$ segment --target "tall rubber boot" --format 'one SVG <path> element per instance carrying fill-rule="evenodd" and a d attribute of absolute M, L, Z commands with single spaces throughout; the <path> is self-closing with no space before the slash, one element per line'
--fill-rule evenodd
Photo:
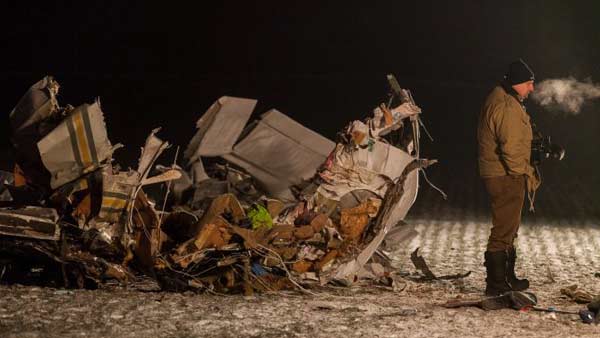
<path fill-rule="evenodd" d="M 487 275 L 486 280 L 486 288 L 485 292 L 486 296 L 498 296 L 512 290 L 506 279 L 507 261 L 508 255 L 506 251 L 493 251 L 495 252 L 486 251 L 484 256 Z"/>
<path fill-rule="evenodd" d="M 517 279 L 515 272 L 515 264 L 517 256 L 516 254 L 516 250 L 513 246 L 513 248 L 507 251 L 507 270 L 506 274 L 507 280 L 513 291 L 521 291 L 525 290 L 529 288 L 529 281 L 526 279 Z"/>

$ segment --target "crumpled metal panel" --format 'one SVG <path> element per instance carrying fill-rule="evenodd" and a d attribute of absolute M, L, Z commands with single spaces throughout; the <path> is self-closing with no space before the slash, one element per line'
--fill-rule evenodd
<path fill-rule="evenodd" d="M 60 227 L 58 224 L 59 217 L 55 209 L 38 207 L 27 207 L 19 209 L 0 209 L 0 234 L 3 235 L 48 240 L 58 240 L 60 237 Z"/>
<path fill-rule="evenodd" d="M 117 222 L 124 211 L 131 210 L 131 205 L 144 182 L 151 183 L 153 178 L 161 182 L 160 175 L 147 179 L 147 177 L 155 161 L 170 144 L 162 140 L 155 135 L 161 128 L 155 128 L 149 135 L 142 150 L 137 171 L 133 171 L 113 173 L 107 166 L 103 173 L 103 186 L 102 205 L 100 210 L 99 219 L 103 221 Z M 171 179 L 166 176 L 166 180 Z"/>
<path fill-rule="evenodd" d="M 202 156 L 221 156 L 229 153 L 245 126 L 258 100 L 224 96 L 215 101 L 196 123 L 197 131 L 183 154 L 190 164 L 197 160 Z"/>
<path fill-rule="evenodd" d="M 46 76 L 32 86 L 20 100 L 10 114 L 10 118 L 11 126 L 16 133 L 32 125 L 50 117 L 58 108 L 58 104 L 56 98 L 59 88 L 58 83 L 50 76 Z"/>
<path fill-rule="evenodd" d="M 51 187 L 54 189 L 100 167 L 101 163 L 112 155 L 113 149 L 108 138 L 102 110 L 98 101 L 91 105 L 85 104 L 78 107 L 60 124 L 41 140 L 37 144 L 43 164 L 51 174 Z"/>
<path fill-rule="evenodd" d="M 133 195 L 134 190 L 139 183 L 139 174 L 133 171 L 125 172 L 120 172 L 116 174 L 111 173 L 110 170 L 103 170 L 102 187 L 103 188 L 101 207 L 98 217 L 98 220 L 110 222 L 118 222 L 122 214 L 126 209 Z"/>
<path fill-rule="evenodd" d="M 405 168 L 414 158 L 404 151 L 389 144 L 379 141 L 375 141 L 370 148 L 359 148 L 349 150 L 340 144 L 333 155 L 331 164 L 321 175 L 326 181 L 318 187 L 318 192 L 329 199 L 336 201 L 351 191 L 362 189 L 371 191 L 383 198 L 387 189 L 389 180 L 393 180 L 399 177 Z"/>
<path fill-rule="evenodd" d="M 155 134 L 162 128 L 155 128 L 150 134 L 147 138 L 140 157 L 137 171 L 140 176 L 140 182 L 147 178 L 153 164 L 160 155 L 166 149 L 170 146 L 169 142 L 164 141 L 158 138 Z"/>
<path fill-rule="evenodd" d="M 404 220 L 408 212 L 416 200 L 419 187 L 419 170 L 412 171 L 414 172 L 409 173 L 404 184 L 404 193 L 399 201 L 396 206 L 391 213 L 388 219 L 388 225 L 390 225 L 390 229 L 398 223 L 399 221 Z M 387 234 L 388 229 L 385 231 Z"/>
<path fill-rule="evenodd" d="M 232 153 L 222 156 L 227 160 L 242 167 L 255 178 L 272 196 L 284 200 L 294 200 L 289 187 L 313 176 L 318 168 L 326 159 L 329 153 L 334 149 L 335 145 L 332 141 L 305 127 L 277 110 L 273 109 L 263 114 L 260 120 L 251 132 L 235 145 Z"/>
<path fill-rule="evenodd" d="M 56 99 L 59 89 L 59 84 L 51 76 L 47 76 L 30 87 L 10 113 L 11 141 L 15 155 L 15 161 L 22 171 L 26 174 L 27 180 L 30 184 L 44 190 L 50 190 L 50 174 L 43 164 L 37 146 L 37 142 L 58 125 L 62 119 L 62 112 Z"/>

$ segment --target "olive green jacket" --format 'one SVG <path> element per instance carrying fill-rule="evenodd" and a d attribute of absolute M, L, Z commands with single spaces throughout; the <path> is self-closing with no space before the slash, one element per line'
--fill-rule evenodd
<path fill-rule="evenodd" d="M 494 177 L 508 175 L 532 175 L 534 170 L 530 163 L 532 134 L 532 129 L 529 116 L 512 88 L 506 85 L 497 85 L 486 99 L 480 113 L 478 126 L 479 164 L 479 172 L 481 177 Z"/>

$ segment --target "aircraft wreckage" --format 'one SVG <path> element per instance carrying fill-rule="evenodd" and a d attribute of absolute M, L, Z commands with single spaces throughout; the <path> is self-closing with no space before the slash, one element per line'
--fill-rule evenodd
<path fill-rule="evenodd" d="M 258 120 L 248 123 L 257 100 L 224 96 L 218 99 L 196 123 L 197 131 L 183 153 L 183 164 L 157 165 L 160 154 L 171 145 L 157 137 L 158 128 L 150 133 L 142 150 L 137 169 L 121 170 L 111 156 L 121 145 L 113 145 L 108 138 L 100 103 L 61 107 L 57 100 L 59 85 L 50 75 L 33 85 L 10 113 L 11 141 L 17 158 L 13 173 L 2 172 L 0 223 L 0 261 L 2 280 L 23 282 L 37 277 L 65 287 L 93 287 L 108 280 L 127 283 L 142 274 L 155 279 L 163 290 L 177 291 L 188 290 L 247 293 L 337 283 L 349 285 L 363 278 L 378 279 L 389 275 L 386 252 L 395 250 L 416 231 L 403 220 L 417 196 L 419 171 L 436 161 L 419 158 L 420 109 L 413 101 L 409 91 L 401 88 L 393 76 L 388 75 L 391 90 L 389 101 L 376 107 L 369 118 L 347 124 L 334 143 L 274 109 L 262 114 Z M 150 185 L 162 185 L 162 195 L 152 200 L 143 189 Z"/>

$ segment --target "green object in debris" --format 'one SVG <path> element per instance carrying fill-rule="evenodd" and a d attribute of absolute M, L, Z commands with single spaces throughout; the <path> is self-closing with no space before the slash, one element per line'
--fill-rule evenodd
<path fill-rule="evenodd" d="M 255 204 L 249 209 L 247 216 L 252 224 L 252 229 L 255 230 L 260 228 L 264 228 L 271 229 L 273 225 L 273 222 L 268 210 L 261 205 Z"/>
<path fill-rule="evenodd" d="M 368 143 L 368 151 L 371 152 L 373 151 L 375 142 L 374 140 L 369 138 Z"/>

